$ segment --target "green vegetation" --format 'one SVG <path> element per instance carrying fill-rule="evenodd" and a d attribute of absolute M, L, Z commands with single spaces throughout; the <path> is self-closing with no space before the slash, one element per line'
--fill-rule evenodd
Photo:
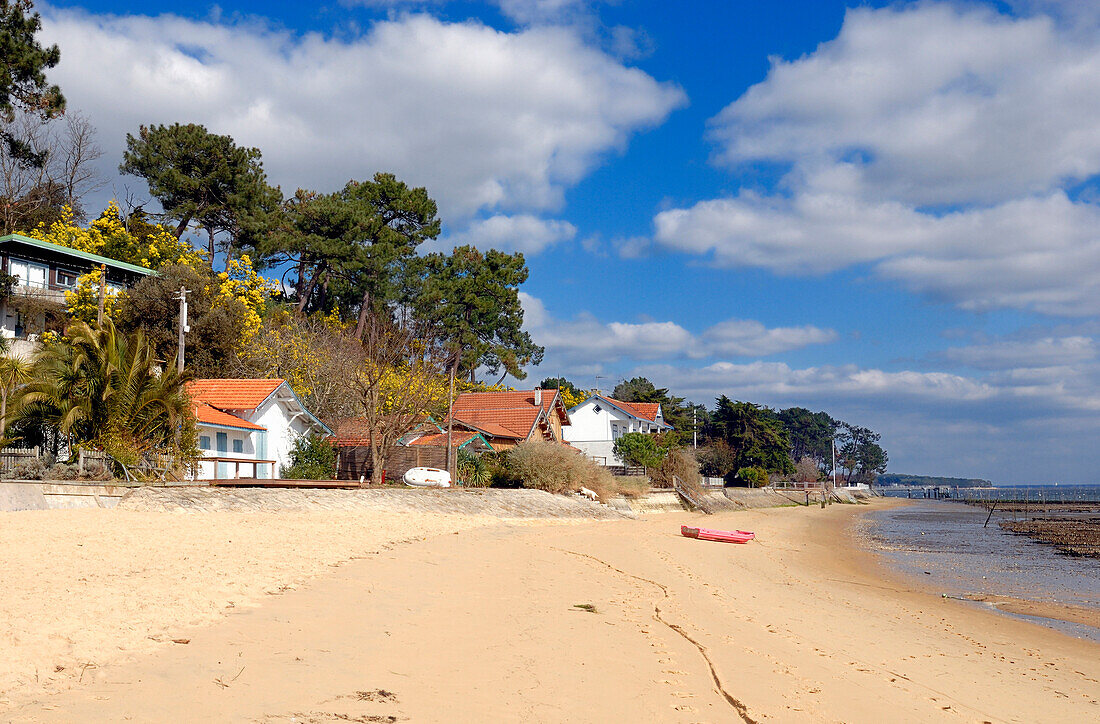
<path fill-rule="evenodd" d="M 41 29 L 41 18 L 37 12 L 31 12 L 33 3 L 28 0 L 4 0 L 0 5 L 0 110 L 0 119 L 10 124 L 19 112 L 38 115 L 43 118 L 53 118 L 65 110 L 65 99 L 57 85 L 48 85 L 45 75 L 45 70 L 55 67 L 61 58 L 58 46 L 42 47 L 35 37 Z M 47 158 L 8 129 L 4 128 L 0 133 L 11 157 L 35 166 L 42 166 Z"/>
<path fill-rule="evenodd" d="M 469 487 L 486 487 L 492 482 L 492 470 L 488 462 L 482 456 L 472 452 L 465 448 L 458 450 L 457 467 L 458 477 L 463 485 Z"/>
<path fill-rule="evenodd" d="M 994 485 L 990 480 L 950 477 L 900 474 L 881 474 L 876 477 L 875 484 L 880 485 L 924 486 L 963 487 L 988 487 Z"/>
<path fill-rule="evenodd" d="M 626 433 L 613 442 L 613 453 L 628 466 L 657 467 L 664 459 L 669 450 L 660 447 L 654 436 L 644 433 Z"/>
<path fill-rule="evenodd" d="M 337 463 L 337 451 L 322 435 L 305 435 L 296 438 L 291 454 L 291 462 L 289 466 L 284 466 L 281 471 L 281 476 L 288 479 L 309 480 L 330 480 L 335 478 Z"/>
<path fill-rule="evenodd" d="M 146 179 L 151 195 L 163 206 L 165 218 L 175 223 L 174 235 L 178 238 L 194 223 L 207 234 L 209 259 L 213 259 L 216 250 L 215 239 L 218 234 L 228 237 L 227 245 L 234 250 L 253 248 L 265 230 L 268 215 L 276 212 L 282 200 L 281 192 L 267 184 L 259 149 L 238 147 L 231 137 L 209 133 L 201 124 L 141 126 L 138 135 L 127 134 L 125 151 L 119 171 Z"/>
<path fill-rule="evenodd" d="M 494 250 L 483 253 L 470 246 L 454 248 L 453 254 L 431 254 L 424 258 L 422 288 L 412 303 L 417 314 L 440 327 L 449 344 L 460 353 L 459 367 L 472 382 L 478 367 L 484 367 L 491 375 L 503 371 L 519 380 L 526 377 L 523 366 L 541 363 L 544 350 L 533 342 L 529 334 L 522 329 L 523 312 L 518 295 L 518 286 L 527 280 L 528 272 L 522 253 L 509 254 Z"/>
<path fill-rule="evenodd" d="M 197 455 L 190 400 L 184 388 L 184 380 L 170 364 L 159 370 L 151 347 L 140 333 L 130 336 L 119 333 L 109 320 L 100 328 L 79 321 L 71 325 L 61 338 L 43 344 L 34 357 L 31 381 L 19 388 L 15 403 L 13 428 L 35 427 L 46 430 L 56 442 L 73 452 L 80 446 L 102 449 L 127 467 L 163 468 L 165 455 L 178 475 Z"/>

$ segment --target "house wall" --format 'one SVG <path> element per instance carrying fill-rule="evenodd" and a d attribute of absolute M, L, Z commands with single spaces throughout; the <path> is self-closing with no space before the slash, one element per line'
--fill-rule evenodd
<path fill-rule="evenodd" d="M 281 467 L 291 465 L 291 452 L 298 437 L 308 434 L 312 430 L 308 417 L 301 415 L 291 420 L 286 409 L 276 398 L 280 390 L 255 410 L 234 413 L 267 429 L 266 446 L 266 459 L 276 461 L 274 477 L 281 477 Z"/>
<path fill-rule="evenodd" d="M 658 428 L 652 423 L 628 414 L 602 400 L 590 398 L 572 409 L 569 413 L 571 424 L 564 428 L 566 441 L 581 450 L 592 459 L 606 465 L 623 465 L 623 461 L 614 455 L 613 448 L 614 440 L 624 434 L 632 432 L 654 432 Z M 597 405 L 601 408 L 599 413 L 595 412 Z"/>
<path fill-rule="evenodd" d="M 214 460 L 200 460 L 195 475 L 196 479 L 271 477 L 270 465 L 256 465 L 249 462 L 258 458 L 257 451 L 257 438 L 265 433 L 258 431 L 253 431 L 207 425 L 200 422 L 196 425 L 198 433 L 200 451 L 203 458 L 227 458 L 248 462 L 249 464 L 238 465 L 233 462 L 218 462 Z M 218 432 L 226 434 L 226 448 L 224 452 L 217 450 Z M 242 452 L 234 451 L 234 440 L 241 441 Z M 216 465 L 222 466 L 216 469 Z"/>

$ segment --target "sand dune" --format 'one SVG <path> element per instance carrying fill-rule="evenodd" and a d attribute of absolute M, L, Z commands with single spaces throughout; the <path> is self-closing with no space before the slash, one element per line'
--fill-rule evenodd
<path fill-rule="evenodd" d="M 66 692 L 17 701 L 7 714 L 13 721 L 178 721 L 312 721 L 523 722 L 714 721 L 1092 721 L 1100 717 L 1100 646 L 918 589 L 888 575 L 841 537 L 859 508 L 836 506 L 729 513 L 706 519 L 708 526 L 756 529 L 759 540 L 743 547 L 680 538 L 678 524 L 701 519 L 687 514 L 654 515 L 645 520 L 558 526 L 489 526 L 402 544 L 340 566 L 298 587 L 207 625 L 159 629 L 164 637 L 186 629 L 189 644 L 167 644 L 85 671 L 85 680 Z M 158 576 L 132 571 L 134 586 L 177 586 L 184 602 L 205 586 L 190 577 L 173 582 L 168 561 Z M 313 526 L 325 538 L 323 517 L 297 527 L 305 547 Z M 242 568 L 229 554 L 204 572 Z M 201 525 L 221 527 L 217 515 L 195 517 Z M 280 565 L 274 556 L 256 563 L 259 570 Z M 305 576 L 311 568 L 305 564 L 286 570 Z M 111 526 L 106 518 L 87 525 Z"/>

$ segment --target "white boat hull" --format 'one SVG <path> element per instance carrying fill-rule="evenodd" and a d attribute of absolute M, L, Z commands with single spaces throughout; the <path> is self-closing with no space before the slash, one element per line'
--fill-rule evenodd
<path fill-rule="evenodd" d="M 450 476 L 448 472 L 440 469 L 424 467 L 417 467 L 407 471 L 403 477 L 403 480 L 406 485 L 413 487 L 423 487 L 446 488 L 451 487 Z"/>

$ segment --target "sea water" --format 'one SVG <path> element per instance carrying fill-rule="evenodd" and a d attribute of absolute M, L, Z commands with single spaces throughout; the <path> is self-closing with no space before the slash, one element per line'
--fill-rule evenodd
<path fill-rule="evenodd" d="M 989 510 L 956 502 L 921 499 L 902 507 L 872 512 L 864 518 L 861 530 L 863 537 L 893 565 L 908 575 L 921 578 L 935 590 L 950 596 L 977 594 L 1008 596 L 1028 600 L 1100 609 L 1100 561 L 1092 558 L 1070 556 L 1060 553 L 1052 546 L 1001 529 L 996 513 L 986 526 Z M 1086 626 L 1025 617 L 1078 636 L 1100 641 L 1100 629 Z"/>

